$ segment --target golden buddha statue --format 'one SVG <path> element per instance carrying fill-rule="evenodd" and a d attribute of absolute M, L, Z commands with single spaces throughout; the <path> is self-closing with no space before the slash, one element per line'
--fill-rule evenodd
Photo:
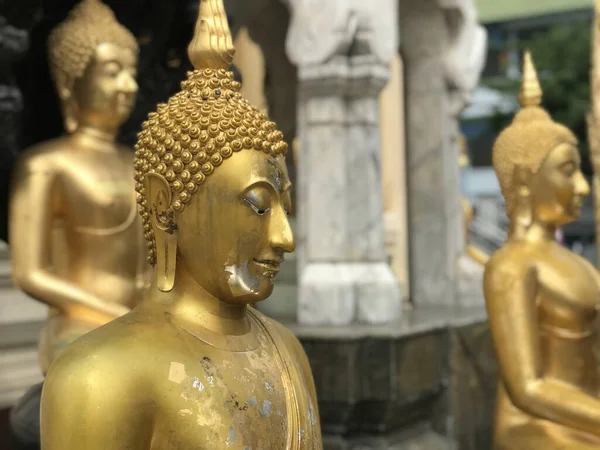
<path fill-rule="evenodd" d="M 496 403 L 494 445 L 495 450 L 552 449 L 584 450 L 600 448 L 600 405 L 598 363 L 595 355 L 597 306 L 600 295 L 600 276 L 589 262 L 557 243 L 554 236 L 557 227 L 576 220 L 580 211 L 582 197 L 589 194 L 589 187 L 581 171 L 576 138 L 570 130 L 552 120 L 547 112 L 540 107 L 542 93 L 530 55 L 525 53 L 520 100 L 522 107 L 509 127 L 500 134 L 493 147 L 493 165 L 499 180 L 510 222 L 509 236 L 506 242 L 485 265 L 484 290 L 492 335 L 499 363 L 500 379 Z"/>
<path fill-rule="evenodd" d="M 51 69 L 61 103 L 67 135 L 29 148 L 21 155 L 14 172 L 10 203 L 9 228 L 14 279 L 23 292 L 50 306 L 48 319 L 40 337 L 39 350 L 40 364 L 44 373 L 58 354 L 76 338 L 128 312 L 141 297 L 149 270 L 141 221 L 138 217 L 133 172 L 133 151 L 114 142 L 119 128 L 129 116 L 135 103 L 138 48 L 134 35 L 117 22 L 112 10 L 98 0 L 83 0 L 49 36 L 49 57 Z"/>
<path fill-rule="evenodd" d="M 290 183 L 285 162 L 286 145 L 275 125 L 243 98 L 229 68 L 234 50 L 222 0 L 201 0 L 194 38 L 188 50 L 195 69 L 182 84 L 182 90 L 151 113 L 137 139 L 135 163 L 138 199 L 150 250 L 148 259 L 155 267 L 152 284 L 143 301 L 128 314 L 78 339 L 54 362 L 45 381 L 41 410 L 42 450 L 207 449 L 322 449 L 317 401 L 310 366 L 300 343 L 290 331 L 247 305 L 268 298 L 285 252 L 293 252 L 295 243 L 286 212 L 290 210 Z"/>
<path fill-rule="evenodd" d="M 490 256 L 480 249 L 470 243 L 470 227 L 473 220 L 473 209 L 469 201 L 465 197 L 461 197 L 461 204 L 463 213 L 465 248 L 465 252 L 467 256 L 480 265 L 485 265 Z M 459 164 L 461 168 L 468 167 L 470 164 L 466 137 L 461 133 L 458 138 L 460 147 Z"/>

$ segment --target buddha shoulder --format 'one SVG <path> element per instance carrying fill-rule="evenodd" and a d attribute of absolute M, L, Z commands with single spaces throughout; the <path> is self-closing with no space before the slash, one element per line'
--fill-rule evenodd
<path fill-rule="evenodd" d="M 36 144 L 24 150 L 19 157 L 16 167 L 19 172 L 52 172 L 60 169 L 69 153 L 72 152 L 72 142 L 68 136 L 65 136 Z"/>
<path fill-rule="evenodd" d="M 41 402 L 41 433 L 44 448 L 67 450 L 116 448 L 121 449 L 145 448 L 139 444 L 147 440 L 147 424 L 152 421 L 156 411 L 154 378 L 157 371 L 147 371 L 150 351 L 147 346 L 140 352 L 144 339 L 141 331 L 126 321 L 124 316 L 83 336 L 72 344 L 52 363 L 45 379 Z"/>
<path fill-rule="evenodd" d="M 486 295 L 503 287 L 511 285 L 515 282 L 532 276 L 536 271 L 536 249 L 526 243 L 509 241 L 505 244 L 493 254 L 485 265 L 484 276 L 484 288 Z"/>
<path fill-rule="evenodd" d="M 113 388 L 126 384 L 134 385 L 144 380 L 143 356 L 148 352 L 147 344 L 151 329 L 144 327 L 140 327 L 135 316 L 130 313 L 94 330 L 78 339 L 65 350 L 55 361 L 50 368 L 45 383 L 45 390 L 61 395 L 60 391 L 65 383 L 69 384 L 69 391 L 76 392 L 78 388 L 87 391 L 98 389 L 109 393 Z M 75 388 L 76 383 L 85 383 L 85 389 L 81 386 Z"/>

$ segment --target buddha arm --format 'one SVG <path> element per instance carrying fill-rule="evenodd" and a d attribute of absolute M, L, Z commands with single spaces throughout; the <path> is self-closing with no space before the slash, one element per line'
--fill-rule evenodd
<path fill-rule="evenodd" d="M 128 310 L 120 305 L 109 303 L 81 289 L 76 285 L 57 276 L 51 270 L 51 244 L 52 228 L 55 215 L 56 184 L 52 173 L 48 171 L 31 172 L 22 169 L 16 171 L 10 201 L 9 227 L 13 275 L 16 284 L 26 293 L 36 299 L 69 314 L 77 315 L 82 312 L 94 320 L 107 322 L 124 313 Z"/>
<path fill-rule="evenodd" d="M 80 352 L 71 352 L 67 350 L 50 368 L 44 384 L 41 403 L 40 429 L 42 450 L 147 450 L 151 448 L 152 413 L 144 398 L 145 391 L 134 377 L 121 371 L 115 366 L 123 362 L 116 358 L 107 362 L 107 358 L 100 356 L 93 358 Z"/>
<path fill-rule="evenodd" d="M 461 203 L 463 211 L 464 228 L 465 236 L 465 240 L 466 254 L 472 259 L 476 262 L 482 265 L 485 265 L 489 259 L 489 255 L 480 249 L 474 246 L 470 242 L 470 226 L 472 222 L 473 218 L 473 210 L 469 202 L 465 197 L 461 197 Z"/>
<path fill-rule="evenodd" d="M 544 377 L 540 348 L 536 307 L 537 273 L 533 267 L 523 267 L 518 261 L 512 260 L 498 262 L 492 259 L 486 267 L 484 278 L 484 288 L 492 335 L 499 363 L 501 379 L 513 404 L 530 415 L 558 423 L 568 427 L 600 435 L 600 400 L 584 392 L 577 387 L 561 381 Z"/>
<path fill-rule="evenodd" d="M 470 244 L 468 244 L 466 250 L 467 255 L 476 262 L 482 265 L 485 265 L 489 259 L 489 255 L 480 249 Z"/>

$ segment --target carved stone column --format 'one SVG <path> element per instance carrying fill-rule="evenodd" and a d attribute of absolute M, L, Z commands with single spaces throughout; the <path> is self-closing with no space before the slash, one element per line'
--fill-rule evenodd
<path fill-rule="evenodd" d="M 468 103 L 472 91 L 476 85 L 483 65 L 485 53 L 485 33 L 476 23 L 472 0 L 400 0 L 401 53 L 404 60 L 407 146 L 411 297 L 415 305 L 438 304 L 452 305 L 456 303 L 456 284 L 458 280 L 458 261 L 464 250 L 462 215 L 460 202 L 458 152 L 458 115 Z"/>
<path fill-rule="evenodd" d="M 591 111 L 587 114 L 588 136 L 588 143 L 591 161 L 594 173 L 593 179 L 592 190 L 594 201 L 594 212 L 596 243 L 596 265 L 600 268 L 600 247 L 599 243 L 600 239 L 600 2 L 594 1 L 594 17 L 591 41 L 592 42 L 590 87 L 591 93 Z"/>
<path fill-rule="evenodd" d="M 455 303 L 467 306 L 483 305 L 483 266 L 465 254 L 465 225 L 461 203 L 459 158 L 461 150 L 459 140 L 460 133 L 458 119 L 460 114 L 471 102 L 472 94 L 478 83 L 483 70 L 487 53 L 487 34 L 484 28 L 477 23 L 475 6 L 472 0 L 438 0 L 444 12 L 448 26 L 449 45 L 445 58 L 445 71 L 450 114 L 448 125 L 451 158 L 445 169 L 448 190 L 445 204 L 448 221 L 448 230 L 450 234 L 448 242 L 448 255 L 451 266 L 455 268 L 451 278 L 457 281 L 455 285 L 456 295 Z"/>
<path fill-rule="evenodd" d="M 387 262 L 384 243 L 379 124 L 379 93 L 389 79 L 389 64 L 396 51 L 395 2 L 384 0 L 367 4 L 353 4 L 343 0 L 323 2 L 290 0 L 291 21 L 286 44 L 288 57 L 298 68 L 298 98 L 297 133 L 302 145 L 302 155 L 299 161 L 297 187 L 299 233 L 297 237 L 299 276 L 298 322 L 308 324 L 345 324 L 353 322 L 382 323 L 398 318 L 401 311 L 401 295 L 398 283 Z"/>
<path fill-rule="evenodd" d="M 407 148 L 407 194 L 409 229 L 409 247 L 411 300 L 416 306 L 443 302 L 449 304 L 453 302 L 452 287 L 453 262 L 449 253 L 450 234 L 448 230 L 448 222 L 446 205 L 448 189 L 452 189 L 445 180 L 444 168 L 451 164 L 456 164 L 451 155 L 448 134 L 449 109 L 445 76 L 445 56 L 448 34 L 444 14 L 437 0 L 403 0 L 399 2 L 400 46 L 404 66 Z"/>

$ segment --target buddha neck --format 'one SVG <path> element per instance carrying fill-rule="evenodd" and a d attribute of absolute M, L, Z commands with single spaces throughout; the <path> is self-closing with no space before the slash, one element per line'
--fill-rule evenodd
<path fill-rule="evenodd" d="M 509 234 L 513 238 L 530 242 L 555 241 L 557 227 L 553 224 L 545 223 L 536 219 L 524 230 L 522 229 L 512 221 L 511 222 Z"/>
<path fill-rule="evenodd" d="M 542 221 L 534 221 L 530 226 L 527 231 L 526 235 L 528 241 L 536 242 L 539 241 L 555 241 L 556 231 L 557 227 L 555 225 L 541 222 Z"/>
<path fill-rule="evenodd" d="M 171 292 L 162 292 L 157 289 L 155 280 L 151 289 L 152 294 L 150 299 L 153 303 L 161 305 L 165 312 L 171 314 L 175 321 L 189 332 L 193 332 L 205 329 L 217 334 L 225 336 L 240 336 L 246 334 L 250 331 L 250 323 L 247 313 L 247 305 L 231 305 L 211 295 L 196 282 L 182 264 L 178 264 L 175 276 L 175 284 Z"/>
<path fill-rule="evenodd" d="M 111 151 L 115 149 L 115 143 L 118 130 L 103 130 L 99 128 L 87 125 L 80 125 L 72 134 L 72 136 L 83 143 L 87 147 L 102 151 Z"/>

